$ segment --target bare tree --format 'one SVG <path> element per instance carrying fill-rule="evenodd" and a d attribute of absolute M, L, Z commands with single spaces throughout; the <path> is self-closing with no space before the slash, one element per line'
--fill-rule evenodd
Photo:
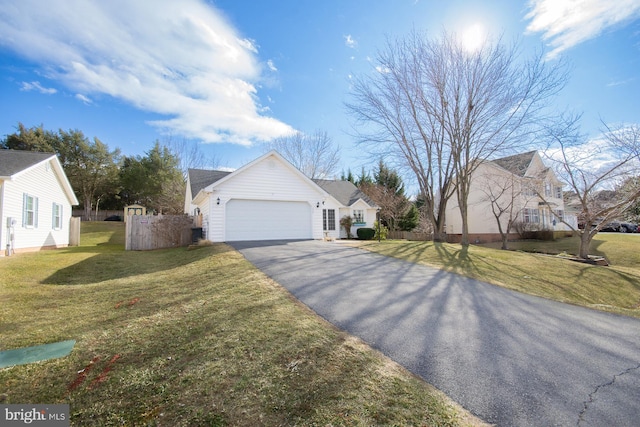
<path fill-rule="evenodd" d="M 563 87 L 566 77 L 561 64 L 544 62 L 540 53 L 528 61 L 521 61 L 517 45 L 505 46 L 500 42 L 487 42 L 479 49 L 470 52 L 454 35 L 444 33 L 438 38 L 428 38 L 414 31 L 403 39 L 387 42 L 386 48 L 377 55 L 376 72 L 356 79 L 353 86 L 353 101 L 346 106 L 364 130 L 358 132 L 361 142 L 372 149 L 378 149 L 401 160 L 414 174 L 434 226 L 434 240 L 444 240 L 445 203 L 456 193 L 462 218 L 462 244 L 468 244 L 467 203 L 472 175 L 479 164 L 497 153 L 517 148 L 533 130 L 540 118 L 547 101 Z"/>
<path fill-rule="evenodd" d="M 334 145 L 332 140 L 328 135 L 326 131 L 316 130 L 313 134 L 309 135 L 300 132 L 296 132 L 292 134 L 274 139 L 269 145 L 267 149 L 274 149 L 308 177 L 312 179 L 320 179 L 329 177 L 336 173 L 339 162 L 339 155 L 340 151 L 339 147 Z"/>
<path fill-rule="evenodd" d="M 362 183 L 359 187 L 373 202 L 380 207 L 380 217 L 384 224 L 392 231 L 396 231 L 399 227 L 399 223 L 411 205 L 408 199 L 403 195 L 399 195 L 382 185 L 375 183 Z"/>
<path fill-rule="evenodd" d="M 188 169 L 194 168 L 198 169 L 214 169 L 220 166 L 220 160 L 216 155 L 207 156 L 201 148 L 199 144 L 193 141 L 189 141 L 186 139 L 177 139 L 169 136 L 163 139 L 162 145 L 168 147 L 170 151 L 179 161 L 179 167 L 183 174 L 185 181 L 188 173 Z"/>
<path fill-rule="evenodd" d="M 523 204 L 516 204 L 522 194 L 519 183 L 517 183 L 513 174 L 486 173 L 478 176 L 482 183 L 482 190 L 485 195 L 485 199 L 490 203 L 492 213 L 496 221 L 502 244 L 501 249 L 508 250 L 508 239 L 509 233 L 513 228 L 519 217 L 522 210 L 517 207 Z"/>
<path fill-rule="evenodd" d="M 549 131 L 549 136 L 554 144 L 548 149 L 546 154 L 554 166 L 557 176 L 566 182 L 578 202 L 580 211 L 578 217 L 582 227 L 576 230 L 580 236 L 579 256 L 584 259 L 588 259 L 591 241 L 600 229 L 608 222 L 621 216 L 640 196 L 640 181 L 627 179 L 636 176 L 640 170 L 640 126 L 636 125 L 618 127 L 613 129 L 605 125 L 603 136 L 596 140 L 589 141 L 580 133 L 578 124 L 580 115 L 563 116 L 559 124 Z M 604 190 L 614 190 L 626 181 L 632 183 L 622 191 L 616 192 L 615 197 L 601 197 Z"/>

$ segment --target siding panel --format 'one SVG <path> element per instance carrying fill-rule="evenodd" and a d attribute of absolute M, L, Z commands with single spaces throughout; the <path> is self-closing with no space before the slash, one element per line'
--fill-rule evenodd
<path fill-rule="evenodd" d="M 15 217 L 18 223 L 14 229 L 16 250 L 46 247 L 57 247 L 69 245 L 69 228 L 71 205 L 52 166 L 47 162 L 20 175 L 12 181 L 6 181 L 3 186 L 2 227 L 6 227 L 7 217 Z M 38 198 L 37 228 L 28 228 L 23 226 L 23 195 L 26 193 Z M 62 205 L 62 228 L 56 231 L 52 224 L 54 202 Z M 5 237 L 2 242 L 4 250 L 7 242 Z"/>
<path fill-rule="evenodd" d="M 322 221 L 322 203 L 326 194 L 314 184 L 301 177 L 287 165 L 274 156 L 268 156 L 259 162 L 233 176 L 221 183 L 210 187 L 213 192 L 209 198 L 209 205 L 210 209 L 209 220 L 210 233 L 208 238 L 213 241 L 224 241 L 226 237 L 225 205 L 231 200 L 262 200 L 307 202 L 312 208 L 312 238 L 317 239 L 323 238 Z M 219 196 L 220 204 L 216 204 Z"/>

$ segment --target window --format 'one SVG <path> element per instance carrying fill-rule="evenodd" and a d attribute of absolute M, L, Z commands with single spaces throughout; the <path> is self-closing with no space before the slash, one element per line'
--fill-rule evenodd
<path fill-rule="evenodd" d="M 544 184 L 545 190 L 545 197 L 551 197 L 552 193 L 552 186 L 550 182 L 545 182 L 545 186 Z"/>
<path fill-rule="evenodd" d="M 526 223 L 538 223 L 540 222 L 539 209 L 535 209 L 525 208 L 523 211 L 523 222 Z"/>
<path fill-rule="evenodd" d="M 535 188 L 530 184 L 525 184 L 523 190 L 523 194 L 526 196 L 536 196 L 537 193 L 536 192 Z"/>
<path fill-rule="evenodd" d="M 335 230 L 335 210 L 333 209 L 323 209 L 323 229 L 324 231 L 328 231 Z"/>
<path fill-rule="evenodd" d="M 362 210 L 355 210 L 353 211 L 354 223 L 364 223 L 364 211 Z"/>
<path fill-rule="evenodd" d="M 559 221 L 563 221 L 564 219 L 564 211 L 562 210 L 554 210 L 555 216 Z"/>
<path fill-rule="evenodd" d="M 61 204 L 53 203 L 52 210 L 52 228 L 55 230 L 59 230 L 63 228 L 62 225 L 62 206 Z"/>
<path fill-rule="evenodd" d="M 23 227 L 37 228 L 38 210 L 38 198 L 25 193 L 23 196 Z"/>
<path fill-rule="evenodd" d="M 555 197 L 559 199 L 561 199 L 563 198 L 562 187 L 560 186 L 556 186 L 555 189 Z"/>

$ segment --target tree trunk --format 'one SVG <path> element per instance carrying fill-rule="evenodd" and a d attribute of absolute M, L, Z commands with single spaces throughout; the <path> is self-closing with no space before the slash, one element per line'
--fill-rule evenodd
<path fill-rule="evenodd" d="M 458 187 L 456 192 L 457 194 L 458 204 L 461 217 L 461 222 L 462 228 L 461 233 L 461 245 L 466 246 L 470 245 L 469 238 L 468 213 L 468 186 L 466 181 L 463 180 L 459 171 L 459 182 Z"/>
<path fill-rule="evenodd" d="M 579 257 L 583 259 L 589 259 L 590 244 L 593 236 L 590 232 L 585 229 L 581 232 L 580 237 Z"/>
<path fill-rule="evenodd" d="M 90 222 L 91 218 L 92 206 L 91 199 L 86 197 L 85 196 L 84 203 L 84 212 L 85 220 Z"/>
<path fill-rule="evenodd" d="M 504 250 L 508 250 L 508 233 L 509 227 L 507 228 L 507 232 L 504 232 L 501 224 L 498 217 L 498 229 L 501 236 L 501 243 L 502 241 L 501 249 Z"/>
<path fill-rule="evenodd" d="M 447 242 L 446 235 L 446 230 L 444 229 L 445 223 L 445 217 L 443 208 L 439 207 L 437 216 L 433 214 L 431 220 L 434 227 L 433 233 L 435 234 L 433 238 L 435 242 Z"/>
<path fill-rule="evenodd" d="M 460 210 L 462 221 L 462 226 L 461 245 L 466 246 L 470 245 L 469 238 L 468 223 L 466 202 L 464 206 L 460 205 Z"/>

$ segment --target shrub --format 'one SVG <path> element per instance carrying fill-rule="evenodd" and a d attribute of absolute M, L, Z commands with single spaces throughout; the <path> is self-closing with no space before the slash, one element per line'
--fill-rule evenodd
<path fill-rule="evenodd" d="M 386 240 L 387 238 L 388 228 L 380 224 L 379 228 L 380 232 L 380 236 L 378 236 L 378 221 L 374 221 L 374 228 L 375 234 L 374 238 L 378 240 Z"/>
<path fill-rule="evenodd" d="M 375 229 L 363 227 L 364 228 L 358 228 L 357 231 L 357 235 L 360 240 L 369 240 L 373 239 L 376 233 Z"/>
<path fill-rule="evenodd" d="M 351 237 L 351 229 L 353 222 L 353 218 L 350 216 L 345 216 L 340 219 L 340 225 L 344 228 L 347 235 L 347 238 L 350 239 Z"/>

